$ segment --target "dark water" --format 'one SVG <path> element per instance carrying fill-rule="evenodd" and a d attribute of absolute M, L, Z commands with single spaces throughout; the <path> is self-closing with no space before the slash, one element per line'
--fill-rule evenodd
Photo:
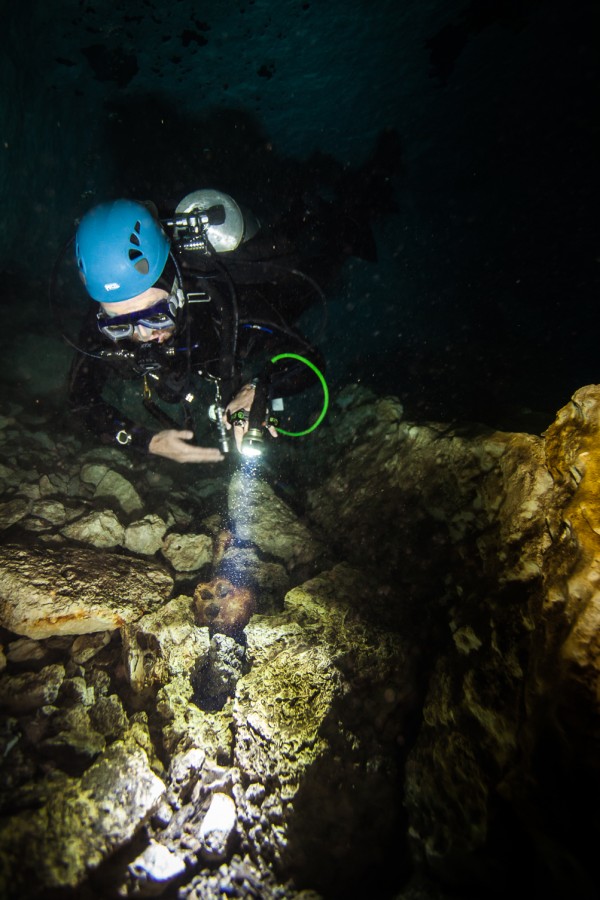
<path fill-rule="evenodd" d="M 68 356 L 49 325 L 45 294 L 52 262 L 80 216 L 94 203 L 118 195 L 154 199 L 165 215 L 187 191 L 208 184 L 225 188 L 257 210 L 275 210 L 292 186 L 347 200 L 354 193 L 349 172 L 366 179 L 379 137 L 392 132 L 387 191 L 366 192 L 360 225 L 373 229 L 379 262 L 350 261 L 327 291 L 329 307 L 324 343 L 332 387 L 352 378 L 401 397 L 414 415 L 447 419 L 476 418 L 489 424 L 518 427 L 531 409 L 542 424 L 581 385 L 598 380 L 597 336 L 600 253 L 598 218 L 598 65 L 595 45 L 596 4 L 580 0 L 567 4 L 552 0 L 457 0 L 308 3 L 241 0 L 225 11 L 220 3 L 180 1 L 167 9 L 148 0 L 139 14 L 115 11 L 112 4 L 66 1 L 51 8 L 41 3 L 8 12 L 9 48 L 4 68 L 3 278 L 19 337 L 3 334 L 3 378 L 14 390 L 58 395 Z M 39 61 L 35 67 L 23 66 L 23 46 Z"/>

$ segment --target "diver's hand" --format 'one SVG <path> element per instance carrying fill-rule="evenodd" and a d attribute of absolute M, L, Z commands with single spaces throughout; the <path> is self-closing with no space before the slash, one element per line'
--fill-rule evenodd
<path fill-rule="evenodd" d="M 233 399 L 229 403 L 224 411 L 230 415 L 242 409 L 249 414 L 254 398 L 255 385 L 248 384 L 243 386 Z M 236 421 L 234 428 L 234 437 L 237 449 L 241 452 L 242 441 L 244 436 L 248 430 L 248 419 L 241 421 Z M 278 434 L 274 427 L 268 425 L 268 430 L 272 437 L 278 438 Z M 231 430 L 232 426 L 226 415 L 225 420 L 226 428 Z"/>
<path fill-rule="evenodd" d="M 222 461 L 225 456 L 216 448 L 206 448 L 186 443 L 194 438 L 193 431 L 169 429 L 157 433 L 152 438 L 148 446 L 149 452 L 182 463 L 212 463 Z"/>

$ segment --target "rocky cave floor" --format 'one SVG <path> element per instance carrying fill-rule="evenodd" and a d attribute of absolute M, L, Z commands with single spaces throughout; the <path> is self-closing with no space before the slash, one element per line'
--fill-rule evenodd
<path fill-rule="evenodd" d="M 61 414 L 5 403 L 0 413 L 0 755 L 0 894 L 8 900 L 162 896 L 174 900 L 222 897 L 348 900 L 370 896 L 400 900 L 496 899 L 517 888 L 548 900 L 597 897 L 592 868 L 597 827 L 577 799 L 597 797 L 597 714 L 600 535 L 600 387 L 581 388 L 542 436 L 406 421 L 400 402 L 351 385 L 335 396 L 328 422 L 297 452 L 282 442 L 277 448 L 278 467 L 180 467 L 162 460 L 139 460 L 68 431 Z M 290 471 L 306 489 L 294 493 Z"/>
<path fill-rule="evenodd" d="M 303 898 L 360 894 L 389 881 L 378 869 L 385 848 L 402 838 L 401 797 L 380 806 L 382 791 L 399 792 L 397 759 L 403 753 L 402 712 L 413 704 L 403 677 L 413 664 L 394 637 L 358 620 L 353 594 L 371 590 L 357 574 L 335 569 L 336 555 L 298 519 L 263 477 L 233 467 L 202 469 L 130 458 L 117 448 L 99 446 L 56 429 L 57 416 L 6 404 L 0 415 L 0 525 L 4 536 L 0 579 L 1 833 L 2 885 L 5 897 L 96 898 L 133 896 Z M 362 853 L 356 889 L 341 874 L 349 854 Z M 333 572 L 307 590 L 297 586 L 321 572 Z M 372 829 L 360 820 L 376 814 L 381 822 Z M 284 596 L 297 587 L 297 597 L 284 609 Z M 372 689 L 379 693 L 361 722 Z M 392 875 L 396 886 L 406 859 Z M 359 784 L 368 761 L 371 773 Z"/>

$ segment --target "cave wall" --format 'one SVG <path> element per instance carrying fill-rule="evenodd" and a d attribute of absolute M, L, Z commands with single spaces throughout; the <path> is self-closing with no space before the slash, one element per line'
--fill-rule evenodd
<path fill-rule="evenodd" d="M 378 605 L 385 599 L 389 615 L 404 635 L 411 635 L 422 665 L 422 710 L 408 755 L 404 791 L 408 833 L 416 872 L 435 878 L 451 895 L 505 897 L 517 878 L 523 892 L 550 897 L 597 896 L 594 845 L 597 839 L 598 763 L 598 500 L 597 447 L 599 420 L 599 387 L 593 384 L 576 392 L 543 435 L 497 432 L 479 426 L 412 425 L 395 398 L 373 398 L 365 391 L 343 396 L 332 427 L 315 439 L 314 460 L 323 459 L 309 502 L 311 520 L 333 538 L 351 563 L 373 573 Z"/>

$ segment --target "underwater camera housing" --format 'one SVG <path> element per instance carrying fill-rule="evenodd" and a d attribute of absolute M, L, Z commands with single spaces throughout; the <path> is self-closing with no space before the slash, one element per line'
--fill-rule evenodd
<path fill-rule="evenodd" d="M 176 208 L 174 218 L 161 220 L 163 224 L 173 229 L 176 246 L 182 251 L 199 251 L 207 255 L 213 252 L 224 253 L 237 249 L 240 244 L 254 236 L 260 227 L 258 221 L 250 211 L 241 208 L 232 197 L 220 191 L 209 189 L 201 189 L 186 195 Z"/>

